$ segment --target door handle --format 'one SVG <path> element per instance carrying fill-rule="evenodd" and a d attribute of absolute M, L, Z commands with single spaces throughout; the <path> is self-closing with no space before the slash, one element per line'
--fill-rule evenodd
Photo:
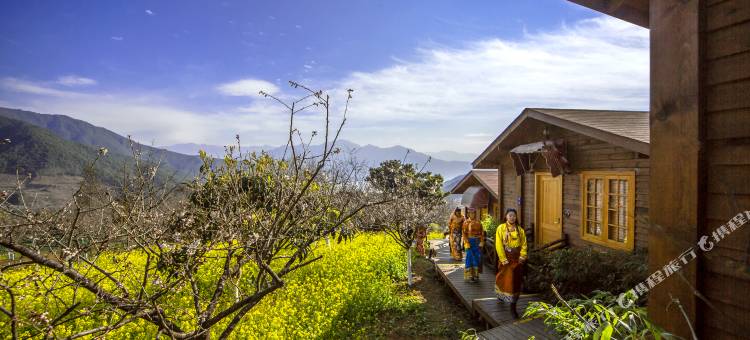
<path fill-rule="evenodd" d="M 560 218 L 556 218 L 554 223 L 556 224 L 560 223 Z"/>

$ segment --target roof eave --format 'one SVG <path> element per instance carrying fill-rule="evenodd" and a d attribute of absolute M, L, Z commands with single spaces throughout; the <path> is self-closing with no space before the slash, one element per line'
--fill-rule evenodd
<path fill-rule="evenodd" d="M 631 23 L 645 28 L 649 28 L 649 0 L 569 0 L 569 1 L 591 9 Z"/>
<path fill-rule="evenodd" d="M 473 170 L 471 170 L 450 190 L 450 194 L 462 194 L 463 192 L 459 193 L 455 191 L 460 188 L 470 179 L 472 178 L 476 179 L 479 184 L 483 186 L 493 197 L 498 198 L 498 194 L 493 191 L 490 185 L 481 179 L 481 177 L 475 175 Z M 466 189 L 462 190 L 465 191 Z"/>
<path fill-rule="evenodd" d="M 526 110 L 529 117 L 563 128 L 615 145 L 646 155 L 650 155 L 650 148 L 649 143 L 626 137 L 585 125 L 546 114 L 532 108 Z"/>
<path fill-rule="evenodd" d="M 529 109 L 524 109 L 520 115 L 509 125 L 506 128 L 472 163 L 473 168 L 478 168 L 478 164 L 484 160 L 499 145 L 505 138 L 511 132 L 527 118 L 527 110 Z"/>
<path fill-rule="evenodd" d="M 585 135 L 594 138 L 646 155 L 650 155 L 650 147 L 648 143 L 619 135 L 599 129 L 556 117 L 540 112 L 533 108 L 525 108 L 521 114 L 471 163 L 474 168 L 479 168 L 479 164 L 483 161 L 504 141 L 506 137 L 524 121 L 529 118 L 531 118 Z"/>
<path fill-rule="evenodd" d="M 451 188 L 449 192 L 452 194 L 462 194 L 455 191 L 459 188 L 467 181 L 472 177 L 472 171 L 470 170 L 456 185 L 455 184 L 453 188 Z"/>

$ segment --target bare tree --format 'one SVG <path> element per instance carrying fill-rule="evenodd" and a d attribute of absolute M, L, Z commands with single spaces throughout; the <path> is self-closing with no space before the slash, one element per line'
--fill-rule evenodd
<path fill-rule="evenodd" d="M 411 287 L 413 282 L 411 266 L 411 254 L 416 236 L 417 227 L 426 227 L 430 224 L 440 222 L 444 217 L 440 214 L 445 195 L 442 190 L 443 178 L 439 175 L 434 175 L 429 172 L 419 171 L 411 164 L 404 164 L 396 159 L 381 163 L 379 167 L 371 168 L 367 180 L 375 194 L 381 196 L 382 200 L 392 199 L 386 204 L 368 209 L 361 217 L 361 223 L 377 230 L 381 230 L 385 232 L 407 251 L 407 267 L 408 283 Z"/>
<path fill-rule="evenodd" d="M 327 237 L 347 238 L 353 235 L 351 218 L 367 207 L 379 203 L 364 197 L 357 169 L 332 158 L 339 152 L 336 143 L 346 120 L 351 91 L 347 93 L 344 118 L 332 129 L 330 96 L 290 81 L 293 88 L 302 89 L 307 95 L 289 103 L 266 93 L 261 94 L 278 102 L 289 111 L 289 132 L 285 154 L 278 160 L 265 153 L 243 153 L 239 145 L 229 147 L 224 159 L 216 160 L 202 153 L 203 164 L 198 179 L 183 185 L 159 184 L 154 180 L 159 169 L 159 162 L 144 162 L 134 148 L 134 162 L 125 173 L 122 183 L 116 188 L 87 185 L 76 193 L 66 206 L 58 210 L 35 210 L 23 205 L 0 204 L 0 245 L 21 255 L 21 259 L 5 263 L 0 269 L 0 294 L 5 293 L 0 311 L 10 319 L 11 334 L 15 339 L 20 329 L 34 337 L 64 337 L 103 336 L 116 329 L 137 321 L 166 336 L 179 339 L 208 338 L 213 334 L 226 339 L 250 310 L 269 294 L 284 286 L 286 275 L 319 259 L 309 255 L 316 242 Z M 322 151 L 314 152 L 310 145 L 315 133 L 306 142 L 295 126 L 295 116 L 307 109 L 320 109 L 325 117 Z M 38 292 L 45 304 L 26 310 L 19 296 L 30 291 Z M 77 320 L 87 320 L 96 326 L 80 329 Z"/>

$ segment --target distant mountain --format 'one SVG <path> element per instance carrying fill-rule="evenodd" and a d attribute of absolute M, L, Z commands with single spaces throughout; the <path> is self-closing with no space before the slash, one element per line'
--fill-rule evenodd
<path fill-rule="evenodd" d="M 4 139 L 9 139 L 10 143 L 0 145 L 0 173 L 13 174 L 18 170 L 20 175 L 24 176 L 29 173 L 34 177 L 43 176 L 82 176 L 84 167 L 92 162 L 97 157 L 98 149 L 60 138 L 46 129 L 41 128 L 25 122 L 0 116 L 0 136 Z M 114 183 L 121 173 L 123 164 L 130 160 L 125 156 L 114 153 L 100 159 L 96 166 L 96 173 L 103 182 Z"/>
<path fill-rule="evenodd" d="M 437 152 L 433 152 L 427 153 L 436 158 L 451 161 L 455 161 L 472 162 L 477 158 L 477 154 L 467 153 L 463 153 L 452 151 L 441 151 Z"/>
<path fill-rule="evenodd" d="M 62 115 L 43 114 L 27 111 L 0 107 L 0 116 L 25 122 L 45 129 L 57 136 L 65 140 L 74 142 L 95 148 L 106 147 L 111 153 L 131 157 L 132 152 L 129 140 L 109 130 L 95 126 L 87 122 Z M 188 155 L 139 144 L 141 151 L 146 155 L 156 159 L 160 159 L 171 168 L 178 171 L 180 175 L 191 175 L 197 173 L 201 163 L 200 159 L 195 155 Z"/>
<path fill-rule="evenodd" d="M 214 157 L 220 157 L 225 155 L 225 146 L 189 143 L 185 143 L 181 144 L 175 144 L 161 148 L 171 151 L 187 155 L 198 155 L 199 150 L 203 150 L 208 154 Z M 277 148 L 269 145 L 265 145 L 261 146 L 242 146 L 243 152 L 251 152 L 253 151 L 258 152 L 262 150 L 271 150 Z"/>
<path fill-rule="evenodd" d="M 446 179 L 444 182 L 443 187 L 443 191 L 447 192 L 451 190 L 454 186 L 458 184 L 465 174 L 462 174 L 457 176 L 450 179 Z"/>
<path fill-rule="evenodd" d="M 42 128 L 64 140 L 73 142 L 96 149 L 104 146 L 112 154 L 130 157 L 131 153 L 130 143 L 128 139 L 104 128 L 98 127 L 84 121 L 61 115 L 42 114 L 28 111 L 0 107 L 0 116 L 24 122 Z M 357 160 L 369 166 L 376 166 L 385 160 L 397 159 L 416 164 L 420 167 L 425 166 L 423 170 L 440 174 L 446 179 L 465 174 L 471 167 L 467 161 L 445 160 L 412 150 L 402 146 L 394 146 L 385 148 L 372 145 L 361 146 L 346 140 L 341 140 L 336 144 L 346 154 L 352 155 Z M 201 163 L 197 155 L 199 149 L 203 149 L 212 155 L 219 156 L 224 154 L 224 146 L 192 144 L 181 144 L 160 148 L 142 145 L 139 146 L 145 154 L 157 159 L 161 159 L 167 167 L 179 172 L 179 175 L 193 175 L 199 168 Z M 257 151 L 264 150 L 276 157 L 281 157 L 284 151 L 284 147 L 265 146 L 243 146 L 243 151 Z M 315 153 L 322 151 L 322 145 L 315 145 L 311 147 Z"/>
<path fill-rule="evenodd" d="M 395 159 L 415 164 L 420 168 L 426 164 L 424 170 L 440 174 L 446 179 L 465 174 L 471 167 L 470 163 L 465 161 L 448 161 L 406 148 L 402 146 L 394 146 L 385 148 L 372 145 L 361 146 L 355 143 L 345 140 L 339 140 L 336 145 L 346 154 L 350 154 L 358 161 L 362 162 L 371 167 L 377 166 L 383 161 Z M 200 149 L 218 158 L 225 153 L 225 146 L 190 144 L 179 144 L 162 147 L 168 150 L 190 154 L 197 154 Z M 273 147 L 265 145 L 266 146 L 243 146 L 244 151 L 258 151 L 263 150 L 276 157 L 281 157 L 284 152 L 284 146 Z M 317 153 L 322 151 L 322 145 L 314 145 L 310 148 Z"/>

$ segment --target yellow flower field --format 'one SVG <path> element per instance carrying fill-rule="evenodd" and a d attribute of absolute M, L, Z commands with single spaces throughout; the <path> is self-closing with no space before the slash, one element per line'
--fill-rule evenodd
<path fill-rule="evenodd" d="M 311 256 L 323 255 L 322 259 L 285 277 L 287 285 L 268 296 L 249 312 L 232 335 L 233 338 L 287 339 L 292 338 L 345 338 L 369 336 L 378 331 L 378 317 L 386 314 L 407 313 L 417 308 L 421 302 L 418 297 L 403 293 L 403 282 L 406 270 L 405 252 L 387 236 L 379 234 L 364 234 L 356 237 L 353 241 L 339 244 L 332 242 L 330 248 L 322 241 Z M 60 315 L 53 298 L 40 293 L 45 289 L 37 282 L 29 279 L 29 284 L 22 285 L 17 308 L 28 315 L 48 311 L 48 316 Z M 138 321 L 111 332 L 107 338 L 130 339 L 152 338 L 158 334 L 156 328 L 143 321 Z M 114 321 L 100 318 L 96 312 L 78 319 L 66 329 L 56 328 L 54 336 L 62 337 L 93 327 L 102 326 Z M 185 319 L 190 319 L 192 311 L 189 289 L 184 286 L 178 294 L 168 297 L 174 301 L 173 308 L 184 313 Z M 44 317 L 40 315 L 36 325 L 22 325 L 18 335 L 24 339 L 31 336 L 42 337 L 39 330 L 44 327 Z M 13 282 L 32 273 L 30 268 L 0 274 L 0 282 Z M 0 314 L 0 334 L 9 339 L 9 319 Z M 94 301 L 91 293 L 78 291 L 79 298 L 83 297 L 82 301 Z M 64 299 L 74 293 L 70 290 L 63 289 L 54 293 Z M 0 294 L 0 303 L 6 307 L 10 301 L 7 294 Z M 140 274 L 130 274 L 129 284 L 137 284 Z M 127 261 L 137 261 L 138 256 L 128 255 Z M 207 282 L 213 279 L 214 273 L 206 273 Z M 92 306 L 80 305 L 84 312 Z M 112 256 L 111 261 L 119 261 L 116 256 Z"/>

